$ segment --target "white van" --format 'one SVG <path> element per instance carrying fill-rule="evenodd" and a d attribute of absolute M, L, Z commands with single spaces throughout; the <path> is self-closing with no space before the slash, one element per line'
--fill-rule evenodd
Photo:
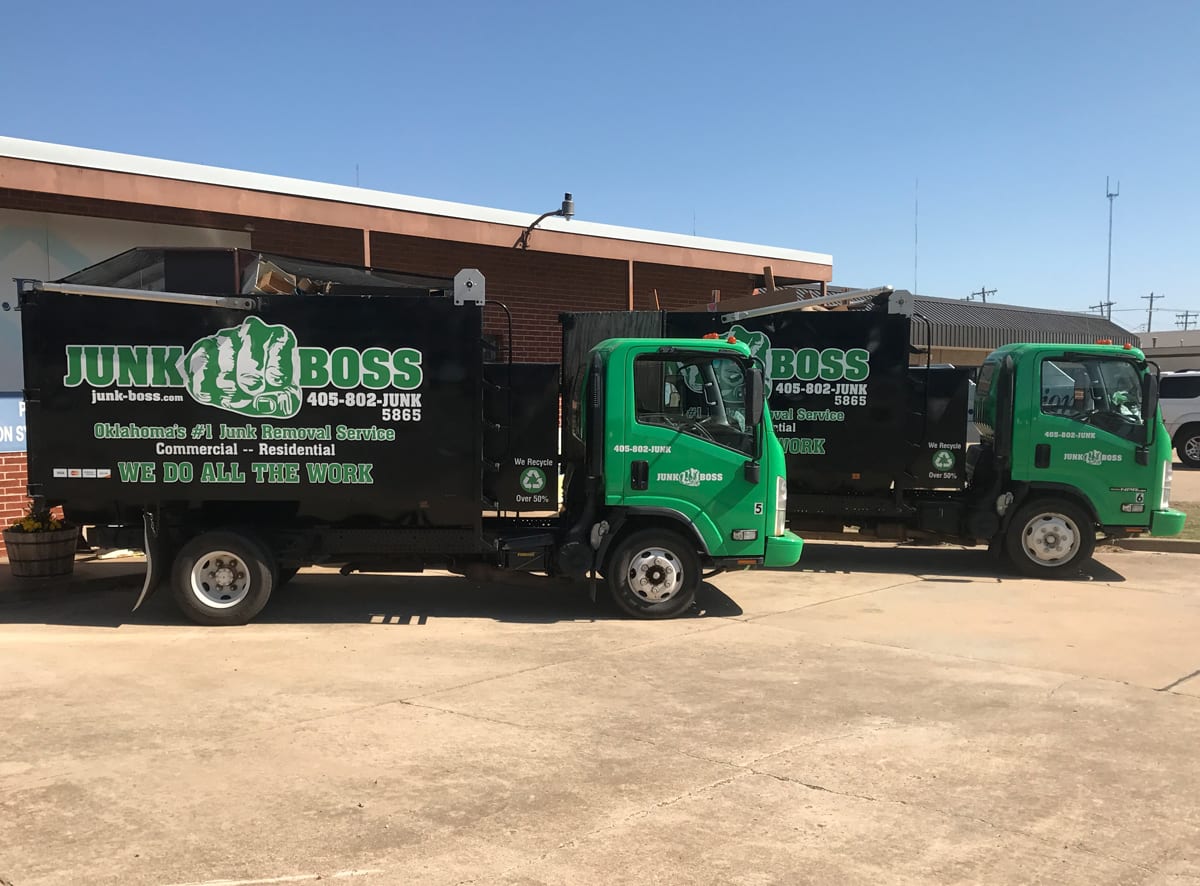
<path fill-rule="evenodd" d="M 1200 468 L 1200 370 L 1184 370 L 1173 372 L 1162 372 L 1160 387 L 1160 406 L 1166 429 L 1183 464 L 1193 468 Z"/>

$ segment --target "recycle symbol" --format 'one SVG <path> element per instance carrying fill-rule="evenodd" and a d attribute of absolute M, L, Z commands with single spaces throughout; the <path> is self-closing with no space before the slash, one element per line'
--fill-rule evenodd
<path fill-rule="evenodd" d="M 938 451 L 933 458 L 933 466 L 938 470 L 944 472 L 950 470 L 954 465 L 954 456 L 950 451 L 942 449 Z"/>
<path fill-rule="evenodd" d="M 520 488 L 528 493 L 537 493 L 542 491 L 546 485 L 546 474 L 540 469 L 535 467 L 531 467 L 524 470 L 520 476 L 519 481 Z"/>

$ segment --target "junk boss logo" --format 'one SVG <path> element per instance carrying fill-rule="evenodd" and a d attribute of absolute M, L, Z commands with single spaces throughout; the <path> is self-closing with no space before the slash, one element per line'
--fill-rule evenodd
<path fill-rule="evenodd" d="M 870 373 L 870 352 L 861 348 L 848 349 L 828 348 L 824 349 L 806 348 L 795 350 L 784 348 L 772 348 L 768 336 L 761 331 L 752 332 L 739 325 L 734 325 L 728 334 L 749 346 L 752 355 L 762 360 L 766 368 L 768 381 L 784 381 L 792 379 L 803 381 L 815 380 L 860 382 L 866 380 Z"/>
<path fill-rule="evenodd" d="M 220 330 L 195 342 L 186 352 L 183 346 L 66 345 L 67 371 L 62 383 L 70 388 L 85 384 L 95 387 L 185 388 L 196 402 L 251 417 L 291 418 L 301 410 L 302 389 L 322 387 L 412 390 L 420 386 L 423 377 L 421 351 L 411 348 L 341 348 L 299 347 L 295 333 L 288 326 L 267 324 L 253 315 L 237 326 Z"/>

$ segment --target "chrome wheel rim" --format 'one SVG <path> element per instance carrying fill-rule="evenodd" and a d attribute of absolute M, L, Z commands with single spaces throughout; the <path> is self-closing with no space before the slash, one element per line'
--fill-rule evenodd
<path fill-rule="evenodd" d="M 683 587 L 684 571 L 682 563 L 674 553 L 666 549 L 658 547 L 649 547 L 641 550 L 632 556 L 627 572 L 628 584 L 632 592 L 642 600 L 648 603 L 662 603 L 676 596 Z"/>
<path fill-rule="evenodd" d="M 1188 458 L 1194 461 L 1200 462 L 1200 435 L 1194 435 L 1185 442 L 1184 451 Z"/>
<path fill-rule="evenodd" d="M 1082 537 L 1079 527 L 1070 517 L 1056 512 L 1049 512 L 1036 515 L 1028 521 L 1024 529 L 1022 541 L 1025 553 L 1034 562 L 1047 566 L 1060 566 L 1070 561 L 1080 548 Z"/>
<path fill-rule="evenodd" d="M 227 609 L 237 605 L 245 599 L 251 587 L 250 571 L 246 563 L 239 556 L 227 551 L 214 551 L 197 558 L 190 574 L 190 589 L 198 601 L 206 607 L 218 609 Z"/>

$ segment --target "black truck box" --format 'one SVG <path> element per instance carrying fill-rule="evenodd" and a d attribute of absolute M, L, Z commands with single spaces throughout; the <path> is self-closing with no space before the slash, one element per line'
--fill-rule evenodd
<path fill-rule="evenodd" d="M 820 311 L 791 310 L 728 322 L 717 312 L 677 312 L 579 313 L 561 315 L 564 328 L 564 367 L 569 371 L 598 341 L 611 337 L 650 335 L 693 337 L 716 334 L 743 340 L 764 363 L 774 428 L 786 453 L 789 488 L 798 494 L 881 493 L 892 489 L 959 488 L 965 483 L 964 447 L 967 430 L 967 373 L 962 370 L 910 370 L 910 317 L 884 310 Z"/>
<path fill-rule="evenodd" d="M 485 363 L 481 304 L 456 304 L 450 296 L 254 294 L 254 310 L 65 294 L 34 289 L 23 297 L 24 366 L 31 447 L 28 455 L 30 490 L 52 504 L 65 503 L 73 520 L 86 523 L 139 523 L 141 511 L 162 504 L 245 508 L 244 520 L 271 517 L 291 524 L 460 529 L 478 536 L 482 510 L 557 510 L 557 365 Z"/>

